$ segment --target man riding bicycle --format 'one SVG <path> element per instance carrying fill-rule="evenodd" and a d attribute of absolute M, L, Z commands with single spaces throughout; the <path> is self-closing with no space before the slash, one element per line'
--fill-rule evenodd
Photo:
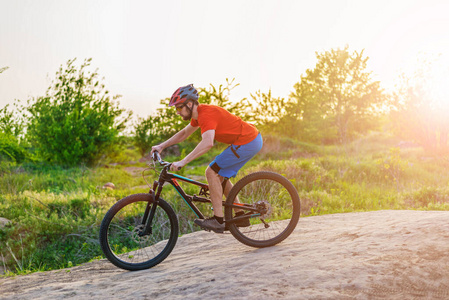
<path fill-rule="evenodd" d="M 214 105 L 199 104 L 197 90 L 190 84 L 176 90 L 170 99 L 169 106 L 175 106 L 177 113 L 186 121 L 191 121 L 188 125 L 166 141 L 158 145 L 152 147 L 151 154 L 155 151 L 162 152 L 165 148 L 183 141 L 201 127 L 202 141 L 183 160 L 171 164 L 171 170 L 176 171 L 195 159 L 209 151 L 214 144 L 214 140 L 230 145 L 209 164 L 205 173 L 208 184 L 214 213 L 214 217 L 206 219 L 198 219 L 193 222 L 204 229 L 213 231 L 221 234 L 225 229 L 222 206 L 223 194 L 227 196 L 233 185 L 228 179 L 234 177 L 243 166 L 247 162 L 261 150 L 263 144 L 261 135 L 255 126 L 244 121 L 222 108 Z M 235 224 L 239 227 L 249 226 L 249 220 L 245 219 Z"/>

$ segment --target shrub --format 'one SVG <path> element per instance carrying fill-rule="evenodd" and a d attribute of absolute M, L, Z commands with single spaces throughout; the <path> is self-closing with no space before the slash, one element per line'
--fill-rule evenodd
<path fill-rule="evenodd" d="M 23 124 L 22 119 L 18 118 L 12 111 L 8 110 L 8 104 L 4 108 L 0 109 L 0 174 L 7 166 L 17 162 L 21 162 L 28 157 L 26 149 L 20 141 L 19 137 L 23 132 Z"/>
<path fill-rule="evenodd" d="M 56 78 L 48 90 L 45 97 L 40 97 L 33 103 L 29 105 L 27 109 L 31 116 L 27 132 L 27 136 L 41 158 L 48 161 L 64 165 L 76 165 L 81 163 L 94 164 L 104 153 L 111 152 L 118 141 L 118 135 L 125 127 L 126 120 L 120 118 L 124 115 L 124 110 L 119 108 L 114 101 L 120 96 L 110 97 L 108 92 L 98 79 L 98 74 L 85 71 L 90 64 L 91 59 L 87 59 L 78 70 L 74 65 L 75 59 L 68 61 L 66 68 L 61 67 L 56 74 Z"/>
<path fill-rule="evenodd" d="M 15 136 L 10 135 L 0 132 L 0 160 L 4 161 L 5 160 L 16 162 L 16 161 L 19 162 L 23 161 L 26 156 L 26 152 L 25 149 L 20 146 L 18 142 L 14 137 Z"/>

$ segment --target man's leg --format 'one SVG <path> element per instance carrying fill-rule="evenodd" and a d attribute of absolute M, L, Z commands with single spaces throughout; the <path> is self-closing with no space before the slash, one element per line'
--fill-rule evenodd
<path fill-rule="evenodd" d="M 217 173 L 208 166 L 206 170 L 206 177 L 209 185 L 210 197 L 212 202 L 212 206 L 214 211 L 214 215 L 217 217 L 224 217 L 222 208 L 223 194 L 222 181 L 223 183 L 224 178 Z M 225 190 L 225 194 L 230 191 L 229 184 L 230 186 L 229 180 Z M 232 183 L 231 186 L 232 188 Z"/>
<path fill-rule="evenodd" d="M 227 197 L 229 193 L 233 186 L 232 181 L 231 183 L 230 179 L 227 179 L 226 185 L 223 192 L 225 197 Z"/>
<path fill-rule="evenodd" d="M 229 193 L 233 186 L 232 182 L 228 178 L 224 191 L 225 198 L 226 197 L 230 194 Z M 238 196 L 239 195 L 237 195 L 234 200 L 235 203 L 240 203 Z M 235 212 L 240 212 L 243 210 L 239 209 L 235 209 Z"/>
<path fill-rule="evenodd" d="M 193 222 L 198 225 L 202 228 L 207 230 L 211 230 L 217 233 L 223 233 L 225 229 L 223 209 L 222 207 L 223 195 L 223 191 L 222 182 L 224 178 L 211 168 L 209 166 L 206 170 L 206 177 L 208 182 L 211 201 L 214 212 L 214 217 L 206 219 L 197 219 Z"/>

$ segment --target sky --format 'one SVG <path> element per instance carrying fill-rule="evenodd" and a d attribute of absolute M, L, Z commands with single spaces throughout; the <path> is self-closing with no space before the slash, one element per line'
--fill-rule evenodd
<path fill-rule="evenodd" d="M 155 111 L 161 99 L 169 97 L 178 87 L 192 83 L 197 87 L 218 86 L 233 78 L 240 85 L 231 92 L 231 100 L 237 101 L 258 91 L 265 92 L 271 91 L 274 97 L 288 97 L 307 69 L 314 69 L 316 62 L 316 53 L 349 46 L 349 51 L 363 51 L 369 58 L 367 69 L 373 72 L 373 80 L 379 80 L 384 88 L 392 89 L 402 71 L 414 69 L 419 53 L 449 55 L 449 1 L 415 0 L 379 0 L 375 1 L 355 0 L 304 1 L 300 0 L 179 0 L 175 1 L 131 0 L 0 0 L 0 68 L 10 67 L 0 75 L 0 109 L 17 99 L 24 101 L 44 95 L 59 68 L 70 59 L 76 58 L 79 64 L 86 58 L 92 58 L 91 71 L 97 70 L 112 95 L 121 95 L 120 107 L 132 110 L 135 116 L 145 117 Z"/>

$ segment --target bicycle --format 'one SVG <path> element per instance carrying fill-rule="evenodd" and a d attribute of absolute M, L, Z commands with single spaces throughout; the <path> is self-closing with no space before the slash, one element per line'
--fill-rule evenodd
<path fill-rule="evenodd" d="M 136 194 L 125 197 L 113 205 L 106 214 L 101 224 L 99 237 L 102 250 L 107 259 L 117 267 L 132 271 L 148 269 L 162 262 L 172 251 L 177 241 L 179 228 L 177 215 L 169 203 L 160 196 L 165 182 L 171 184 L 198 218 L 204 219 L 204 215 L 193 202 L 210 203 L 208 185 L 170 172 L 171 163 L 162 160 L 158 152 L 153 152 L 153 164 L 156 171 L 155 160 L 162 166 L 158 180 L 154 181 L 152 189 L 147 193 Z M 259 171 L 245 176 L 234 185 L 223 203 L 225 214 L 226 229 L 239 241 L 246 245 L 259 248 L 272 246 L 281 242 L 291 234 L 297 225 L 300 215 L 300 201 L 298 193 L 292 183 L 282 175 L 273 172 Z M 177 180 L 200 187 L 199 195 L 188 195 L 179 184 Z M 239 222 L 246 219 L 250 221 L 248 227 L 238 227 Z"/>

